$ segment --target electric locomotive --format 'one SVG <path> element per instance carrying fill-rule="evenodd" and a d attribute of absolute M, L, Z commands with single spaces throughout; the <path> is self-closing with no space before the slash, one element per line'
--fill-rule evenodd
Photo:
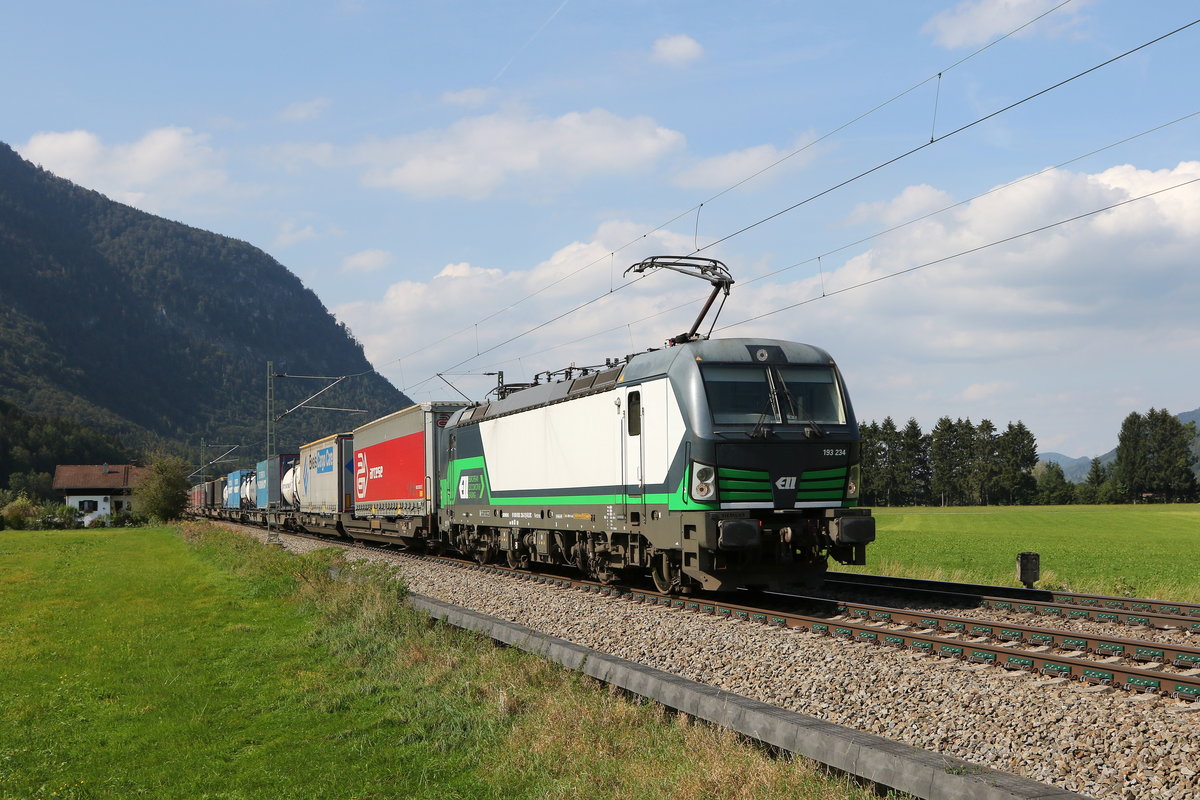
<path fill-rule="evenodd" d="M 652 259 L 633 268 L 664 267 L 710 279 L 715 291 L 691 331 L 672 340 L 670 346 L 629 357 L 624 363 L 576 377 L 497 394 L 497 400 L 460 410 L 448 422 L 439 478 L 438 537 L 444 544 L 485 562 L 501 556 L 513 567 L 566 563 L 604 582 L 648 570 L 661 591 L 730 590 L 742 587 L 781 589 L 819 581 L 830 557 L 844 564 L 865 564 L 865 546 L 875 538 L 874 517 L 858 507 L 860 446 L 857 423 L 839 369 L 826 351 L 809 345 L 770 339 L 710 340 L 696 335 L 696 328 L 716 296 L 733 282 L 721 263 L 705 259 Z"/>

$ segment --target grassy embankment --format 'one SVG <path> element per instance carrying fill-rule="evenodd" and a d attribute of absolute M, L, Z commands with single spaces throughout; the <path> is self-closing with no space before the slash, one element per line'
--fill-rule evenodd
<path fill-rule="evenodd" d="M 1200 505 L 1182 505 L 930 508 L 877 508 L 877 541 L 868 547 L 868 566 L 853 569 L 833 564 L 835 569 L 1016 586 L 1016 554 L 1027 551 L 1039 552 L 1043 588 L 1200 602 Z"/>
<path fill-rule="evenodd" d="M 397 604 L 404 588 L 377 566 L 341 566 L 354 580 L 331 581 L 328 566 L 339 558 L 332 549 L 298 558 L 226 532 L 192 527 L 185 540 L 170 529 L 0 533 L 0 786 L 0 798 L 465 798 L 866 798 L 870 794 L 839 779 L 821 776 L 811 764 L 769 758 L 730 735 L 612 695 L 598 684 L 546 662 L 434 624 Z"/>

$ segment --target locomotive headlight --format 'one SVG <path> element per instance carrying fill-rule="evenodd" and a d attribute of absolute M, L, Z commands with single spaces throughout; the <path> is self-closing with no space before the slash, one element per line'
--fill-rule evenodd
<path fill-rule="evenodd" d="M 859 488 L 861 484 L 861 468 L 859 464 L 854 464 L 849 468 L 849 472 L 846 493 L 846 499 L 851 500 L 856 500 L 859 495 Z"/>
<path fill-rule="evenodd" d="M 694 499 L 700 501 L 708 501 L 714 498 L 716 493 L 716 474 L 714 468 L 694 461 L 692 467 L 691 494 Z"/>

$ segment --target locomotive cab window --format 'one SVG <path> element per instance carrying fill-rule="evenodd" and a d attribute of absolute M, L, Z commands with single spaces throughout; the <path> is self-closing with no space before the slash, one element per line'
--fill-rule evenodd
<path fill-rule="evenodd" d="M 702 365 L 701 369 L 708 401 L 714 424 L 795 424 L 846 425 L 845 408 L 837 380 L 831 367 L 819 366 L 738 364 L 734 365 Z"/>

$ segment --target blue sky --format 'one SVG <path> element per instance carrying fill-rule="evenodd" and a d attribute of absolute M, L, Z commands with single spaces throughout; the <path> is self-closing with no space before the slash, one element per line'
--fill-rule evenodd
<path fill-rule="evenodd" d="M 1200 407 L 1200 268 L 1200 141 L 1200 24 L 954 134 L 975 121 L 1199 18 L 1195 3 L 1037 0 L 861 3 L 530 0 L 523 2 L 323 2 L 93 3 L 48 1 L 5 9 L 0 137 L 33 162 L 112 198 L 163 216 L 248 241 L 289 267 L 353 330 L 380 371 L 416 400 L 451 396 L 438 371 L 479 398 L 495 379 L 470 373 L 504 370 L 509 381 L 648 348 L 689 327 L 707 285 L 667 272 L 631 284 L 623 270 L 647 255 L 692 253 L 722 259 L 738 281 L 716 327 L 718 336 L 768 336 L 822 345 L 839 360 L 861 419 L 916 418 L 928 430 L 941 415 L 1028 424 L 1043 449 L 1090 457 L 1112 448 L 1123 416 L 1155 406 L 1178 413 Z"/>

